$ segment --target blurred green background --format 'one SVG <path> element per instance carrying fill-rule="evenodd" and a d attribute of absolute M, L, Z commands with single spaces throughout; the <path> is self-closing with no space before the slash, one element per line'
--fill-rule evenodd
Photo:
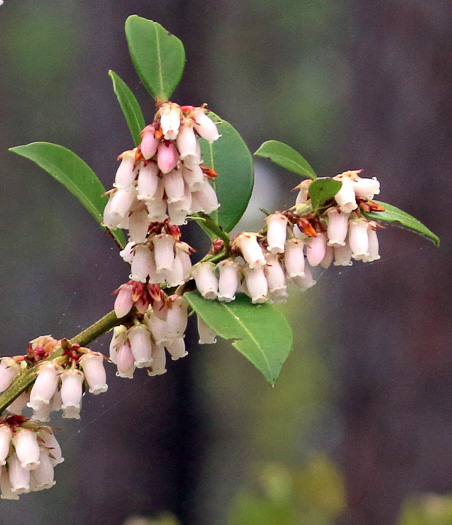
<path fill-rule="evenodd" d="M 118 154 L 133 145 L 106 72 L 113 68 L 128 84 L 142 104 L 148 122 L 153 118 L 153 104 L 132 68 L 123 31 L 125 19 L 132 13 L 157 21 L 184 41 L 187 55 L 186 71 L 173 100 L 185 105 L 205 103 L 237 128 L 253 152 L 266 139 L 288 142 L 308 159 L 320 176 L 332 176 L 347 169 L 366 168 L 365 175 L 378 177 L 382 185 L 381 198 L 415 215 L 443 238 L 441 250 L 408 232 L 392 230 L 381 231 L 381 262 L 322 273 L 315 288 L 300 296 L 295 290 L 284 309 L 294 329 L 295 347 L 274 390 L 229 344 L 193 348 L 188 358 L 172 365 L 164 377 L 148 378 L 138 374 L 132 383 L 111 377 L 109 392 L 100 397 L 86 396 L 81 423 L 56 420 L 66 460 L 56 471 L 58 483 L 52 490 L 1 503 L 0 523 L 56 524 L 64 521 L 76 524 L 135 524 L 164 515 L 159 524 L 324 525 L 423 525 L 452 523 L 449 499 L 417 494 L 452 492 L 452 405 L 451 302 L 449 212 L 451 137 L 452 5 L 449 1 L 383 0 L 372 2 L 321 0 L 169 1 L 7 0 L 0 8 L 0 224 L 2 244 L 0 298 L 1 356 L 25 352 L 27 342 L 41 333 L 70 337 L 112 308 L 111 292 L 127 279 L 128 271 L 112 242 L 67 191 L 34 165 L 6 151 L 10 147 L 38 140 L 60 143 L 76 152 L 95 170 L 106 187 L 111 187 Z M 292 205 L 297 177 L 262 161 L 256 162 L 256 184 L 250 212 L 244 218 L 240 229 L 259 229 L 263 217 L 257 208 L 284 209 Z M 195 229 L 189 230 L 191 244 L 202 246 Z M 108 335 L 94 347 L 106 350 Z"/>

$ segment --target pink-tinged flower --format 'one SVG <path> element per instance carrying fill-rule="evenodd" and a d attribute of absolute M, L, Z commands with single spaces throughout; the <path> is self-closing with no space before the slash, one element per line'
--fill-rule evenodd
<path fill-rule="evenodd" d="M 287 224 L 288 220 L 287 217 L 280 213 L 275 213 L 270 215 L 266 218 L 267 228 L 267 238 L 268 248 L 267 248 L 270 253 L 283 253 L 286 239 L 287 235 Z"/>
<path fill-rule="evenodd" d="M 137 368 L 142 368 L 151 366 L 153 361 L 152 354 L 152 347 L 151 334 L 145 325 L 136 325 L 129 330 L 128 337 L 132 353 L 135 359 L 134 363 Z"/>
<path fill-rule="evenodd" d="M 203 321 L 199 315 L 197 317 L 197 325 L 199 337 L 199 344 L 213 344 L 217 342 L 216 339 L 217 335 L 215 331 L 209 327 L 209 325 Z"/>
<path fill-rule="evenodd" d="M 321 267 L 326 269 L 332 264 L 334 257 L 334 248 L 331 246 L 327 246 L 325 255 L 323 259 L 320 264 Z"/>
<path fill-rule="evenodd" d="M 32 470 L 36 469 L 39 465 L 40 461 L 39 460 L 40 452 L 39 445 L 37 441 L 37 434 L 34 430 L 18 427 L 12 438 L 12 442 L 14 446 L 20 464 L 23 469 Z"/>
<path fill-rule="evenodd" d="M 81 357 L 79 362 L 85 376 L 85 379 L 89 387 L 89 392 L 95 395 L 108 391 L 108 386 L 106 382 L 106 374 L 104 366 L 104 359 L 101 353 L 94 352 L 90 352 L 85 354 Z"/>
<path fill-rule="evenodd" d="M 168 325 L 168 339 L 177 339 L 183 337 L 187 326 L 188 318 L 188 304 L 185 298 L 182 296 L 175 294 L 169 297 L 169 305 L 166 316 L 166 320 Z"/>
<path fill-rule="evenodd" d="M 140 168 L 138 179 L 137 188 L 138 194 L 137 196 L 138 200 L 147 200 L 152 199 L 155 197 L 158 187 L 159 179 L 158 175 L 159 171 L 157 164 L 154 162 L 150 162 L 145 166 Z"/>
<path fill-rule="evenodd" d="M 240 282 L 240 264 L 230 259 L 225 260 L 220 262 L 218 266 L 219 272 L 219 289 L 218 298 L 220 301 L 229 302 L 235 300 L 235 296 Z"/>
<path fill-rule="evenodd" d="M 285 248 L 284 263 L 287 277 L 292 278 L 297 277 L 301 277 L 305 275 L 304 243 L 296 238 L 291 238 L 286 241 Z"/>
<path fill-rule="evenodd" d="M 62 417 L 65 418 L 76 419 L 80 419 L 81 402 L 83 393 L 84 374 L 80 371 L 76 369 L 67 369 L 62 372 L 61 376 L 61 396 L 63 413 Z"/>
<path fill-rule="evenodd" d="M 176 201 L 180 201 L 184 196 L 185 188 L 184 181 L 182 175 L 181 170 L 174 169 L 169 172 L 165 174 L 163 178 L 165 191 L 167 196 L 167 202 L 168 204 Z"/>
<path fill-rule="evenodd" d="M 41 447 L 45 447 L 49 452 L 50 459 L 53 466 L 55 466 L 60 463 L 64 461 L 62 454 L 61 448 L 57 440 L 50 427 L 44 426 L 46 427 L 41 427 L 38 431 L 38 441 Z"/>
<path fill-rule="evenodd" d="M 191 194 L 190 192 L 179 201 L 176 201 L 168 204 L 168 215 L 170 220 L 170 224 L 179 226 L 187 223 L 186 219 L 187 215 L 191 212 L 191 206 L 192 200 Z"/>
<path fill-rule="evenodd" d="M 334 180 L 342 181 L 342 186 L 339 191 L 335 196 L 336 202 L 342 212 L 346 213 L 350 213 L 357 208 L 357 202 L 356 204 L 355 194 L 350 178 L 342 174 L 334 177 Z"/>
<path fill-rule="evenodd" d="M 192 196 L 201 207 L 202 208 L 196 211 L 204 211 L 207 215 L 218 209 L 220 206 L 215 190 L 208 181 L 209 180 L 205 179 L 199 191 L 194 192 Z"/>
<path fill-rule="evenodd" d="M 33 385 L 30 395 L 30 401 L 27 405 L 35 410 L 41 410 L 43 405 L 49 405 L 52 398 L 57 390 L 59 381 L 58 374 L 60 372 L 60 368 L 51 362 L 43 362 L 39 367 L 37 377 Z"/>
<path fill-rule="evenodd" d="M 189 169 L 193 169 L 198 166 L 202 163 L 201 149 L 198 141 L 196 145 L 196 150 L 195 154 L 186 155 L 186 156 L 183 161 L 185 167 Z"/>
<path fill-rule="evenodd" d="M 369 252 L 368 227 L 368 221 L 364 219 L 354 219 L 350 221 L 349 241 L 350 247 L 352 251 L 352 257 L 356 260 L 362 260 L 369 256 Z"/>
<path fill-rule="evenodd" d="M 160 316 L 154 311 L 146 312 L 144 319 L 145 323 L 147 324 L 154 339 L 158 343 L 165 342 L 169 340 L 169 329 L 168 324 L 166 320 L 166 308 L 164 311 L 164 318 L 161 317 L 162 313 L 160 311 Z"/>
<path fill-rule="evenodd" d="M 268 286 L 263 267 L 260 267 L 252 269 L 247 266 L 245 266 L 243 270 L 245 279 L 246 286 L 248 293 L 251 298 L 253 304 L 265 303 L 268 299 Z"/>
<path fill-rule="evenodd" d="M 213 121 L 207 116 L 203 108 L 196 108 L 191 112 L 190 117 L 195 121 L 194 127 L 197 132 L 201 137 L 205 139 L 211 144 L 215 141 L 220 137 L 217 127 Z"/>
<path fill-rule="evenodd" d="M 181 260 L 175 256 L 171 270 L 162 270 L 161 272 L 167 284 L 171 287 L 179 286 L 185 282 L 184 275 L 184 271 Z"/>
<path fill-rule="evenodd" d="M 146 201 L 146 205 L 148 212 L 148 219 L 152 222 L 161 222 L 165 221 L 168 216 L 166 212 L 167 208 L 167 204 L 166 199 L 162 200 L 150 200 Z"/>
<path fill-rule="evenodd" d="M 285 293 L 287 288 L 285 274 L 278 257 L 277 254 L 268 254 L 266 257 L 266 264 L 264 268 L 265 275 L 267 280 L 268 287 L 270 294 L 274 294 L 276 291 L 276 295 L 280 295 L 284 292 Z"/>
<path fill-rule="evenodd" d="M 19 375 L 20 371 L 20 367 L 18 363 L 13 359 L 8 357 L 0 358 L 0 392 L 5 391 L 11 385 L 15 378 Z"/>
<path fill-rule="evenodd" d="M 109 353 L 110 361 L 116 364 L 118 351 L 120 347 L 125 341 L 127 336 L 126 334 L 127 330 L 125 326 L 120 325 L 113 328 L 113 334 L 112 339 L 110 343 L 109 349 Z"/>
<path fill-rule="evenodd" d="M 118 189 L 113 195 L 111 201 L 111 208 L 110 210 L 111 214 L 122 219 L 126 217 L 129 213 L 133 206 L 135 202 L 137 194 L 137 189 L 133 186 L 129 186 L 128 188 L 122 189 Z"/>
<path fill-rule="evenodd" d="M 215 274 L 215 265 L 209 262 L 200 262 L 193 267 L 192 272 L 192 276 L 195 281 L 197 289 L 204 299 L 208 299 L 213 300 L 217 298 L 218 292 L 218 280 Z"/>
<path fill-rule="evenodd" d="M 130 279 L 140 282 L 145 283 L 148 276 L 152 275 L 155 270 L 155 265 L 154 258 L 152 253 L 147 245 L 138 245 L 135 247 L 135 251 L 131 266 L 131 270 Z"/>
<path fill-rule="evenodd" d="M 153 237 L 154 251 L 154 257 L 157 271 L 167 270 L 171 270 L 174 260 L 175 255 L 174 252 L 175 239 L 172 235 L 164 234 L 158 234 Z"/>
<path fill-rule="evenodd" d="M 347 242 L 345 246 L 338 246 L 334 247 L 334 256 L 335 260 L 333 264 L 336 266 L 351 266 L 352 264 L 351 257 L 352 259 L 352 251 L 348 242 Z"/>
<path fill-rule="evenodd" d="M 242 232 L 237 235 L 234 241 L 235 246 L 240 250 L 242 254 L 250 269 L 253 269 L 265 266 L 265 258 L 262 249 L 257 240 L 258 237 L 256 233 L 248 232 Z"/>
<path fill-rule="evenodd" d="M 299 192 L 296 199 L 296 205 L 300 205 L 304 204 L 308 201 L 309 197 L 309 186 L 311 185 L 312 181 L 313 180 L 307 179 L 303 181 L 300 184 L 294 188 L 294 190 L 299 190 Z"/>
<path fill-rule="evenodd" d="M 132 185 L 138 173 L 138 169 L 135 165 L 135 150 L 125 152 L 118 158 L 122 158 L 121 163 L 116 173 L 114 186 L 121 189 L 125 189 Z"/>
<path fill-rule="evenodd" d="M 199 164 L 196 164 L 191 167 L 187 167 L 185 164 L 182 168 L 182 175 L 186 183 L 191 191 L 195 192 L 200 190 L 204 182 L 204 174 Z"/>
<path fill-rule="evenodd" d="M 143 208 L 132 212 L 129 218 L 129 237 L 132 242 L 139 243 L 143 243 L 146 241 L 150 223 L 148 216 L 148 210 L 143 203 Z"/>
<path fill-rule="evenodd" d="M 327 210 L 328 218 L 327 236 L 328 238 L 328 246 L 345 246 L 345 240 L 347 235 L 348 229 L 348 221 L 350 214 L 339 211 L 337 207 L 332 207 Z"/>
<path fill-rule="evenodd" d="M 36 491 L 42 490 L 50 488 L 55 485 L 54 476 L 54 468 L 51 460 L 49 456 L 49 451 L 44 448 L 40 448 L 40 463 L 37 469 L 31 472 L 31 478 L 30 482 L 31 490 Z"/>
<path fill-rule="evenodd" d="M 184 281 L 188 279 L 191 273 L 192 267 L 190 256 L 190 247 L 187 243 L 179 241 L 175 243 L 175 259 L 179 259 L 181 262 L 183 270 L 183 275 Z"/>
<path fill-rule="evenodd" d="M 6 468 L 0 470 L 0 482 L 1 498 L 8 500 L 19 500 L 19 497 L 17 493 L 12 491 L 12 488 L 8 472 Z"/>
<path fill-rule="evenodd" d="M 119 318 L 123 317 L 129 313 L 133 306 L 133 300 L 132 296 L 133 292 L 133 286 L 127 283 L 120 286 L 114 305 L 115 314 Z"/>
<path fill-rule="evenodd" d="M 305 269 L 304 274 L 303 276 L 299 276 L 292 278 L 292 281 L 303 291 L 304 291 L 310 288 L 316 284 L 316 282 L 313 278 L 313 276 L 310 267 L 307 265 L 305 265 Z"/>
<path fill-rule="evenodd" d="M 6 464 L 6 460 L 9 454 L 11 440 L 12 438 L 12 433 L 11 429 L 8 425 L 2 424 L 0 426 L 0 467 Z"/>
<path fill-rule="evenodd" d="M 172 360 L 177 360 L 184 357 L 188 354 L 185 347 L 185 342 L 183 337 L 178 338 L 170 340 L 165 343 L 165 347 L 171 356 Z"/>
<path fill-rule="evenodd" d="M 165 140 L 175 140 L 178 134 L 180 126 L 180 122 L 182 115 L 180 107 L 176 103 L 167 102 L 161 106 L 160 111 L 161 127 Z"/>
<path fill-rule="evenodd" d="M 134 372 L 136 368 L 135 363 L 135 359 L 131 351 L 130 345 L 126 341 L 119 348 L 117 355 L 117 362 L 116 360 L 117 367 L 117 371 L 116 376 L 123 378 L 128 378 L 132 379 Z"/>
<path fill-rule="evenodd" d="M 155 136 L 155 129 L 154 125 L 147 125 L 141 133 L 142 139 L 140 146 L 141 152 L 145 160 L 149 160 L 156 154 L 158 145 L 160 141 Z"/>
<path fill-rule="evenodd" d="M 176 140 L 178 150 L 179 150 L 180 157 L 183 161 L 189 155 L 193 156 L 197 155 L 197 139 L 193 127 L 194 122 L 190 119 L 187 119 L 184 124 L 180 129 L 179 133 Z"/>
<path fill-rule="evenodd" d="M 379 250 L 379 244 L 377 235 L 376 228 L 377 227 L 375 222 L 369 222 L 368 231 L 368 252 L 369 252 L 368 256 L 363 259 L 364 262 L 372 262 L 380 259 Z"/>
<path fill-rule="evenodd" d="M 168 173 L 175 168 L 179 159 L 179 154 L 176 147 L 174 143 L 166 141 L 160 144 L 158 148 L 157 159 L 158 166 L 162 173 L 164 174 Z"/>
<path fill-rule="evenodd" d="M 357 175 L 351 181 L 352 186 L 354 190 L 356 196 L 363 197 L 369 200 L 373 200 L 374 196 L 380 194 L 380 183 L 375 177 L 371 179 L 367 178 L 362 178 Z"/>
<path fill-rule="evenodd" d="M 316 267 L 321 263 L 324 258 L 326 253 L 327 241 L 326 237 L 322 233 L 318 233 L 317 236 L 310 239 L 307 245 L 306 254 L 307 259 L 309 263 L 312 267 Z"/>
<path fill-rule="evenodd" d="M 30 490 L 30 470 L 23 468 L 19 459 L 15 453 L 9 456 L 8 461 L 8 471 L 11 489 L 11 493 L 19 494 L 28 493 Z"/>
<path fill-rule="evenodd" d="M 163 343 L 157 343 L 153 345 L 152 362 L 151 366 L 147 368 L 148 374 L 150 376 L 162 375 L 167 372 L 166 365 L 166 357 L 164 345 Z"/>
<path fill-rule="evenodd" d="M 127 263 L 131 264 L 134 256 L 134 252 L 133 249 L 136 243 L 132 242 L 127 243 L 127 244 L 124 249 L 119 252 L 119 254 L 123 259 Z"/>

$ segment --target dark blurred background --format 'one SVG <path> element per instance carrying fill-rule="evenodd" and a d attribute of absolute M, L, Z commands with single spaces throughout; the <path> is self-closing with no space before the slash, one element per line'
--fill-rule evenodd
<path fill-rule="evenodd" d="M 77 152 L 96 172 L 106 187 L 111 187 L 118 154 L 133 145 L 106 72 L 111 68 L 125 80 L 142 104 L 148 122 L 153 118 L 153 104 L 132 67 L 123 30 L 126 17 L 133 13 L 157 21 L 184 41 L 187 57 L 186 71 L 173 100 L 183 104 L 205 103 L 237 128 L 253 152 L 265 140 L 277 138 L 301 152 L 321 176 L 332 176 L 344 170 L 364 168 L 366 176 L 378 176 L 382 186 L 381 198 L 416 216 L 442 238 L 441 249 L 412 233 L 393 228 L 380 233 L 382 261 L 343 270 L 330 269 L 319 277 L 317 286 L 301 296 L 295 290 L 285 310 L 295 330 L 295 347 L 274 390 L 229 344 L 192 348 L 189 357 L 170 365 L 166 376 L 153 378 L 137 373 L 133 382 L 111 377 L 109 392 L 99 397 L 86 396 L 81 422 L 55 421 L 67 461 L 56 469 L 57 485 L 49 491 L 23 496 L 19 502 L 1 502 L 0 524 L 53 525 L 58 523 L 119 525 L 134 516 L 187 525 L 305 525 L 451 524 L 446 498 L 419 495 L 452 493 L 452 372 L 449 208 L 452 104 L 452 4 L 447 0 L 377 0 L 373 2 L 321 0 L 168 1 L 8 0 L 0 7 L 0 227 L 2 243 L 0 297 L 1 355 L 24 353 L 28 341 L 41 334 L 70 337 L 113 308 L 111 292 L 127 279 L 128 268 L 120 259 L 113 243 L 68 192 L 40 169 L 7 151 L 8 147 L 40 140 L 61 144 Z M 254 208 L 282 209 L 292 205 L 297 176 L 257 161 Z M 261 213 L 251 210 L 241 228 L 260 229 Z M 110 336 L 104 336 L 93 348 L 106 351 Z M 197 231 L 190 230 L 191 243 L 197 245 Z"/>

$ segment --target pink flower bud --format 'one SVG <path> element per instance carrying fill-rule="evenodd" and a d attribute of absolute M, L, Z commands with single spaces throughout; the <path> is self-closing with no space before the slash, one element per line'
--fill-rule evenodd
<path fill-rule="evenodd" d="M 182 175 L 181 170 L 174 169 L 169 172 L 165 174 L 163 178 L 165 190 L 167 197 L 167 203 L 169 204 L 181 200 L 184 196 L 185 188 L 184 181 Z"/>
<path fill-rule="evenodd" d="M 229 302 L 233 301 L 239 285 L 240 279 L 240 264 L 230 259 L 225 260 L 220 262 L 218 266 L 219 270 L 219 289 L 218 298 L 220 301 Z"/>
<path fill-rule="evenodd" d="M 217 342 L 216 340 L 217 334 L 203 321 L 199 315 L 197 317 L 197 325 L 199 336 L 199 344 L 213 344 Z"/>
<path fill-rule="evenodd" d="M 340 212 L 336 207 L 332 207 L 327 210 L 328 218 L 328 226 L 327 230 L 328 242 L 328 246 L 345 246 L 345 240 L 347 235 L 348 229 L 348 220 L 351 214 Z"/>
<path fill-rule="evenodd" d="M 295 238 L 291 238 L 286 241 L 285 249 L 284 262 L 286 271 L 286 275 L 290 278 L 301 277 L 305 275 L 304 245 L 301 241 Z"/>
<path fill-rule="evenodd" d="M 30 395 L 30 401 L 27 405 L 35 410 L 41 409 L 43 404 L 48 406 L 58 387 L 58 374 L 60 370 L 59 367 L 50 362 L 45 362 L 40 365 L 37 377 L 33 385 Z"/>
<path fill-rule="evenodd" d="M 120 346 L 117 355 L 117 376 L 123 378 L 128 378 L 132 379 L 136 367 L 135 364 L 135 359 L 131 351 L 130 345 L 126 342 Z"/>
<path fill-rule="evenodd" d="M 18 363 L 13 359 L 8 357 L 0 358 L 0 392 L 4 391 L 9 387 L 20 372 L 20 367 Z"/>
<path fill-rule="evenodd" d="M 135 251 L 131 266 L 131 270 L 130 279 L 140 282 L 145 283 L 148 276 L 152 275 L 153 271 L 155 271 L 155 265 L 153 255 L 147 245 L 138 245 L 135 247 Z"/>
<path fill-rule="evenodd" d="M 62 457 L 62 453 L 61 448 L 50 427 L 44 426 L 39 429 L 38 434 L 38 442 L 40 443 L 41 447 L 45 447 L 49 452 L 50 459 L 53 466 L 63 462 L 64 458 Z"/>
<path fill-rule="evenodd" d="M 8 425 L 2 424 L 0 426 L 0 467 L 6 464 L 6 460 L 9 454 L 11 440 L 12 438 L 12 433 L 11 429 Z"/>
<path fill-rule="evenodd" d="M 204 174 L 200 166 L 196 164 L 188 168 L 185 164 L 182 168 L 182 175 L 189 188 L 193 193 L 200 190 L 204 182 Z"/>
<path fill-rule="evenodd" d="M 154 255 L 156 266 L 157 271 L 166 270 L 171 270 L 174 260 L 174 247 L 175 241 L 173 235 L 164 234 L 160 234 L 154 236 L 152 240 L 154 245 Z"/>
<path fill-rule="evenodd" d="M 137 196 L 138 200 L 147 200 L 152 199 L 155 197 L 158 187 L 159 179 L 158 175 L 159 171 L 157 164 L 154 162 L 150 162 L 145 166 L 140 168 L 137 187 L 138 194 Z"/>
<path fill-rule="evenodd" d="M 193 193 L 192 199 L 193 197 L 201 207 L 199 211 L 203 211 L 207 214 L 209 214 L 216 210 L 220 207 L 216 193 L 214 189 L 208 181 L 209 180 L 205 179 L 199 191 Z"/>
<path fill-rule="evenodd" d="M 151 376 L 161 375 L 166 373 L 166 360 L 165 349 L 163 343 L 157 343 L 153 346 L 152 359 L 152 363 L 150 367 L 148 367 L 148 375 Z"/>
<path fill-rule="evenodd" d="M 357 208 L 357 205 L 355 197 L 355 193 L 353 187 L 349 178 L 341 175 L 339 175 L 333 178 L 341 182 L 342 182 L 342 186 L 338 193 L 335 195 L 335 199 L 342 212 L 346 213 L 350 213 Z"/>
<path fill-rule="evenodd" d="M 193 156 L 197 155 L 197 139 L 193 129 L 193 121 L 189 118 L 180 129 L 176 141 L 178 150 L 179 150 L 180 157 L 183 161 L 189 155 Z"/>
<path fill-rule="evenodd" d="M 114 307 L 115 313 L 118 318 L 122 318 L 129 313 L 133 306 L 133 301 L 132 296 L 133 290 L 133 286 L 129 284 L 123 284 L 120 288 L 115 300 Z"/>
<path fill-rule="evenodd" d="M 125 189 L 132 185 L 135 180 L 138 170 L 135 166 L 135 150 L 131 151 L 123 152 L 121 163 L 116 173 L 114 186 L 118 188 Z"/>
<path fill-rule="evenodd" d="M 18 494 L 28 493 L 30 490 L 30 470 L 22 467 L 19 459 L 16 454 L 11 454 L 8 459 L 8 470 L 11 489 L 12 492 Z"/>
<path fill-rule="evenodd" d="M 326 253 L 327 241 L 326 237 L 322 234 L 318 232 L 317 236 L 310 239 L 307 246 L 307 259 L 309 263 L 312 267 L 318 266 L 324 258 Z"/>
<path fill-rule="evenodd" d="M 280 213 L 275 213 L 270 215 L 266 218 L 267 228 L 267 238 L 268 248 L 267 248 L 270 253 L 283 253 L 287 234 L 287 224 L 288 220 L 285 216 Z"/>
<path fill-rule="evenodd" d="M 175 168 L 179 159 L 179 155 L 176 147 L 174 143 L 170 142 L 163 142 L 158 146 L 157 160 L 158 166 L 162 173 L 165 174 L 169 172 Z"/>
<path fill-rule="evenodd" d="M 19 427 L 12 438 L 12 442 L 14 446 L 17 456 L 23 469 L 32 470 L 36 469 L 39 465 L 40 461 L 39 460 L 40 452 L 37 440 L 37 433 L 30 429 Z"/>
<path fill-rule="evenodd" d="M 155 138 L 155 129 L 153 125 L 149 125 L 144 128 L 142 132 L 142 140 L 140 146 L 141 152 L 144 158 L 147 160 L 151 159 L 156 153 L 159 142 L 159 139 Z"/>
<path fill-rule="evenodd" d="M 180 120 L 182 116 L 180 107 L 176 104 L 168 102 L 161 106 L 160 111 L 161 126 L 164 137 L 167 140 L 175 140 L 178 134 L 180 126 Z"/>
<path fill-rule="evenodd" d="M 211 144 L 215 141 L 220 137 L 217 127 L 213 121 L 207 116 L 203 108 L 197 108 L 191 112 L 191 116 L 195 123 L 194 126 L 195 129 L 201 137 L 205 139 Z"/>
<path fill-rule="evenodd" d="M 152 362 L 152 348 L 151 335 L 148 329 L 143 325 L 136 325 L 129 330 L 128 337 L 132 353 L 135 359 L 134 363 L 137 368 L 142 368 L 151 366 Z"/>
<path fill-rule="evenodd" d="M 61 376 L 61 394 L 63 414 L 62 418 L 80 419 L 81 402 L 83 391 L 84 374 L 80 371 L 76 369 L 67 369 L 62 372 Z"/>
<path fill-rule="evenodd" d="M 49 451 L 44 448 L 40 448 L 40 463 L 37 469 L 31 472 L 31 478 L 30 482 L 31 484 L 32 490 L 37 491 L 46 489 L 50 488 L 55 485 L 54 476 L 54 468 L 51 460 L 49 456 Z"/>
<path fill-rule="evenodd" d="M 368 224 L 367 220 L 363 219 L 355 219 L 350 222 L 349 242 L 352 252 L 352 257 L 356 260 L 362 260 L 369 257 L 369 252 L 368 248 L 369 243 L 368 234 Z"/>
<path fill-rule="evenodd" d="M 218 285 L 218 280 L 215 274 L 215 265 L 209 262 L 201 262 L 194 266 L 192 271 L 192 275 L 195 281 L 198 290 L 204 299 L 208 299 L 212 300 L 216 299 L 217 295 Z"/>
<path fill-rule="evenodd" d="M 260 267 L 252 269 L 246 266 L 243 271 L 244 271 L 245 281 L 248 292 L 252 300 L 253 304 L 265 303 L 268 299 L 268 286 L 263 267 Z"/>
<path fill-rule="evenodd" d="M 249 232 L 243 232 L 238 234 L 234 241 L 235 245 L 238 247 L 242 254 L 250 269 L 260 268 L 264 266 L 266 261 L 261 247 L 257 241 L 257 234 Z"/>
<path fill-rule="evenodd" d="M 352 264 L 351 257 L 352 259 L 352 251 L 348 242 L 347 242 L 345 246 L 338 246 L 334 247 L 334 256 L 335 260 L 333 264 L 336 266 L 351 266 Z"/>
<path fill-rule="evenodd" d="M 307 264 L 305 267 L 304 275 L 303 276 L 299 276 L 292 278 L 292 281 L 303 291 L 304 291 L 310 288 L 316 284 L 316 282 L 313 278 L 312 273 L 310 268 Z"/>
<path fill-rule="evenodd" d="M 171 356 L 172 360 L 177 360 L 184 357 L 189 354 L 186 351 L 184 339 L 182 336 L 181 338 L 173 339 L 165 343 L 165 346 L 168 352 Z"/>
<path fill-rule="evenodd" d="M 79 361 L 81 367 L 84 373 L 86 382 L 88 383 L 89 388 L 89 392 L 95 395 L 108 391 L 108 386 L 106 382 L 106 374 L 104 366 L 104 359 L 101 353 L 93 352 L 89 352 L 81 357 Z"/>

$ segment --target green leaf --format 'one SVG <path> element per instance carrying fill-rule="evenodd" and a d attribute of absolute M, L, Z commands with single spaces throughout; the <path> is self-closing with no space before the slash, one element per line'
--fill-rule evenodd
<path fill-rule="evenodd" d="M 275 140 L 271 140 L 263 143 L 260 147 L 254 154 L 256 156 L 269 159 L 286 169 L 307 178 L 316 179 L 317 177 L 313 169 L 307 161 L 295 150 L 291 147 L 281 142 Z"/>
<path fill-rule="evenodd" d="M 108 198 L 101 195 L 105 193 L 105 188 L 92 170 L 83 160 L 70 150 L 59 145 L 43 142 L 36 142 L 26 145 L 10 148 L 10 151 L 33 161 L 45 170 L 74 194 L 97 221 L 100 225 L 103 217 L 103 210 Z M 125 239 L 121 230 L 108 230 L 121 247 L 125 247 Z M 107 229 L 101 226 L 105 231 Z"/>
<path fill-rule="evenodd" d="M 161 102 L 167 101 L 180 81 L 185 65 L 185 52 L 182 42 L 176 37 L 163 28 L 160 24 L 132 14 L 126 21 L 125 30 L 131 57 L 138 74 L 147 89 L 155 99 L 159 98 Z"/>
<path fill-rule="evenodd" d="M 115 92 L 133 138 L 136 147 L 141 143 L 140 133 L 145 126 L 145 120 L 138 102 L 132 92 L 121 78 L 114 72 L 110 69 L 109 74 L 112 80 L 114 92 Z"/>
<path fill-rule="evenodd" d="M 221 137 L 211 145 L 204 139 L 199 140 L 203 157 L 203 163 L 216 171 L 218 175 L 212 184 L 216 191 L 221 207 L 210 215 L 214 221 L 221 225 L 226 232 L 231 231 L 241 218 L 246 209 L 251 196 L 254 183 L 254 167 L 252 155 L 238 132 L 227 122 L 223 120 L 212 112 L 207 114 L 216 124 Z"/>
<path fill-rule="evenodd" d="M 433 241 L 438 247 L 440 244 L 440 239 L 433 232 L 412 216 L 392 205 L 379 201 L 373 201 L 385 208 L 385 212 L 371 212 L 365 214 L 366 218 L 381 222 L 397 222 L 402 226 L 415 232 Z"/>
<path fill-rule="evenodd" d="M 235 301 L 228 303 L 203 299 L 198 292 L 188 292 L 184 295 L 195 312 L 221 337 L 229 340 L 233 340 L 232 345 L 259 369 L 268 381 L 273 385 L 278 377 L 283 364 L 287 358 L 292 346 L 292 331 L 285 317 L 270 304 L 253 305 L 250 299 L 243 294 L 238 294 Z"/>
<path fill-rule="evenodd" d="M 342 182 L 331 179 L 325 178 L 327 179 L 318 179 L 311 183 L 309 187 L 309 193 L 314 211 L 318 210 L 321 206 L 323 204 L 333 198 L 338 192 L 342 186 Z"/>

